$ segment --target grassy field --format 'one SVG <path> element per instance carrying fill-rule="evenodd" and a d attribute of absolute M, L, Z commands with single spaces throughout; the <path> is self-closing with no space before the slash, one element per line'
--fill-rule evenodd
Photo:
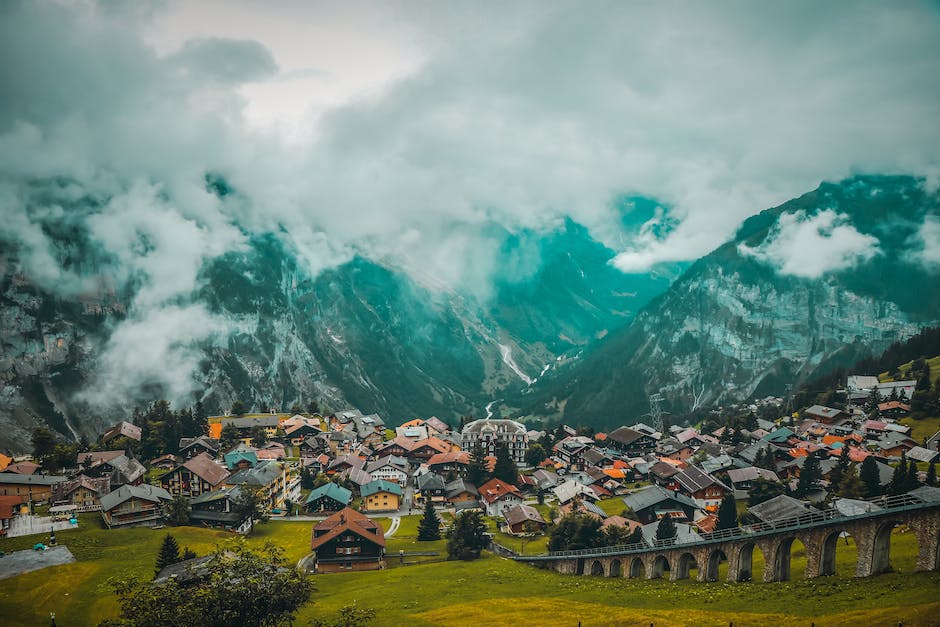
<path fill-rule="evenodd" d="M 899 533 L 892 538 L 892 564 L 902 571 L 865 580 L 852 579 L 855 555 L 852 545 L 839 544 L 836 576 L 809 581 L 799 580 L 777 584 L 739 584 L 651 581 L 564 576 L 488 555 L 474 562 L 443 562 L 397 565 L 397 550 L 438 550 L 445 556 L 444 541 L 427 543 L 414 540 L 419 516 L 405 517 L 397 534 L 388 540 L 389 570 L 316 576 L 313 601 L 300 610 L 297 624 L 307 624 L 312 618 L 334 616 L 342 606 L 353 602 L 377 610 L 376 625 L 531 625 L 633 625 L 726 625 L 730 622 L 743 625 L 817 624 L 836 625 L 873 624 L 930 624 L 940 613 L 937 595 L 940 573 L 911 574 L 917 547 L 913 533 Z M 0 581 L 0 620 L 3 624 L 48 625 L 50 611 L 54 611 L 59 625 L 93 625 L 114 614 L 117 606 L 106 582 L 109 577 L 130 574 L 149 578 L 160 542 L 168 530 L 184 545 L 203 555 L 232 534 L 196 528 L 103 530 L 93 516 L 83 517 L 81 528 L 56 534 L 79 561 Z M 269 540 L 283 547 L 293 563 L 308 552 L 311 522 L 273 522 L 258 526 L 249 543 L 259 545 Z M 0 540 L 0 549 L 7 551 L 31 547 L 38 537 Z M 801 577 L 806 560 L 799 545 L 793 549 L 793 577 Z M 755 551 L 754 571 L 761 572 L 761 556 Z M 530 543 L 525 552 L 537 552 Z"/>
<path fill-rule="evenodd" d="M 904 418 L 899 421 L 900 423 L 911 427 L 911 438 L 920 444 L 922 444 L 925 438 L 933 436 L 940 428 L 940 416 L 936 416 L 922 419 Z"/>
<path fill-rule="evenodd" d="M 936 356 L 926 360 L 931 372 L 931 381 L 935 386 L 940 376 L 940 356 Z M 908 362 L 899 366 L 898 369 L 902 376 L 903 377 L 908 377 L 912 362 Z M 892 380 L 890 377 L 888 372 L 879 373 L 879 380 L 883 382 Z"/>

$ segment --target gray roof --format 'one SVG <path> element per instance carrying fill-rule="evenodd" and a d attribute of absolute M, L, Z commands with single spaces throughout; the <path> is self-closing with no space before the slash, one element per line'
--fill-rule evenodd
<path fill-rule="evenodd" d="M 748 507 L 748 511 L 763 522 L 770 522 L 799 516 L 810 510 L 809 506 L 802 502 L 785 494 L 781 494 L 760 504 Z"/>
<path fill-rule="evenodd" d="M 66 476 L 44 475 L 37 474 L 29 475 L 25 475 L 17 473 L 0 473 L 0 484 L 32 485 L 45 486 L 51 486 L 67 480 Z"/>
<path fill-rule="evenodd" d="M 191 505 L 197 505 L 217 501 L 225 498 L 232 500 L 236 499 L 240 493 L 240 486 L 236 486 L 232 487 L 223 487 L 219 489 L 204 493 L 194 498 L 190 502 Z"/>
<path fill-rule="evenodd" d="M 234 485 L 266 486 L 277 479 L 282 472 L 279 462 L 268 460 L 260 463 L 254 467 L 241 470 L 231 475 L 226 481 L 227 484 Z"/>
<path fill-rule="evenodd" d="M 214 555 L 203 556 L 169 565 L 160 571 L 152 582 L 155 584 L 167 583 L 171 578 L 179 583 L 187 583 L 206 576 L 208 573 L 208 562 L 214 559 Z"/>
<path fill-rule="evenodd" d="M 833 503 L 834 508 L 843 516 L 850 516 L 859 515 L 882 509 L 873 503 L 854 499 L 842 498 L 838 498 Z"/>
<path fill-rule="evenodd" d="M 924 485 L 907 493 L 928 502 L 940 502 L 940 488 L 928 486 Z"/>
<path fill-rule="evenodd" d="M 477 496 L 479 496 L 479 492 L 475 486 L 467 482 L 463 478 L 458 478 L 446 485 L 445 489 L 447 498 L 451 498 L 464 492 Z"/>
<path fill-rule="evenodd" d="M 137 498 L 153 502 L 167 501 L 172 500 L 172 496 L 163 488 L 146 484 L 136 486 L 130 485 L 125 485 L 100 497 L 101 508 L 106 511 L 112 509 L 118 505 L 132 498 Z"/>
<path fill-rule="evenodd" d="M 690 492 L 695 492 L 706 488 L 712 485 L 717 485 L 725 490 L 729 490 L 728 486 L 726 486 L 720 481 L 704 472 L 695 466 L 690 466 L 676 474 L 674 478 L 682 487 Z"/>
<path fill-rule="evenodd" d="M 445 490 L 445 481 L 441 476 L 433 472 L 426 472 L 416 478 L 415 483 L 417 489 L 421 491 L 428 490 Z"/>
<path fill-rule="evenodd" d="M 673 521 L 677 531 L 675 539 L 675 544 L 683 544 L 699 541 L 703 538 L 694 531 L 690 525 L 684 523 Z M 653 545 L 656 540 L 656 533 L 661 520 L 641 526 L 641 532 L 644 540 L 648 545 Z"/>
<path fill-rule="evenodd" d="M 276 428 L 279 424 L 278 416 L 272 415 L 263 417 L 251 418 L 225 418 L 220 421 L 224 427 L 231 424 L 240 429 L 248 429 L 256 427 L 271 428 Z"/>
<path fill-rule="evenodd" d="M 757 467 L 752 466 L 744 468 L 732 468 L 727 471 L 728 479 L 734 484 L 746 481 L 752 481 L 758 479 L 763 479 L 776 482 L 779 482 L 779 478 L 775 472 Z"/>
<path fill-rule="evenodd" d="M 932 451 L 928 449 L 920 446 L 916 446 L 907 451 L 906 457 L 910 459 L 920 462 L 928 463 L 937 459 L 940 454 L 936 451 Z"/>
<path fill-rule="evenodd" d="M 667 490 L 657 485 L 653 485 L 628 495 L 623 498 L 624 504 L 633 511 L 636 512 L 650 507 L 667 500 L 672 500 L 695 509 L 700 509 L 698 505 L 690 498 L 683 494 Z"/>

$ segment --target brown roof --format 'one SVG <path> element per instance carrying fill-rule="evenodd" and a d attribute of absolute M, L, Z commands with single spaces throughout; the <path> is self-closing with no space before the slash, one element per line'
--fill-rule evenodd
<path fill-rule="evenodd" d="M 470 458 L 470 453 L 467 451 L 451 451 L 453 452 L 439 453 L 432 456 L 427 462 L 429 466 L 447 463 L 454 463 L 469 464 Z"/>
<path fill-rule="evenodd" d="M 547 524 L 538 511 L 533 507 L 523 504 L 516 504 L 509 508 L 504 514 L 504 518 L 507 524 L 512 525 L 526 521 L 530 521 L 542 524 Z"/>
<path fill-rule="evenodd" d="M 80 487 L 84 487 L 94 492 L 100 496 L 110 491 L 110 477 L 107 476 L 95 479 L 83 474 L 73 480 L 64 482 L 54 485 L 52 489 L 53 498 L 57 500 L 61 500 L 65 498 L 75 490 Z"/>
<path fill-rule="evenodd" d="M 77 463 L 80 465 L 85 464 L 86 462 L 92 465 L 108 462 L 118 457 L 126 454 L 126 450 L 110 450 L 108 451 L 95 451 L 79 453 L 77 457 Z"/>
<path fill-rule="evenodd" d="M 26 475 L 34 475 L 41 466 L 40 465 L 30 461 L 23 461 L 9 465 L 2 471 L 8 473 L 12 473 Z"/>
<path fill-rule="evenodd" d="M 357 511 L 347 507 L 332 515 L 314 526 L 310 550 L 314 550 L 346 531 L 350 531 L 364 538 L 381 546 L 385 546 L 384 532 L 381 527 L 371 519 Z"/>
<path fill-rule="evenodd" d="M 441 453 L 445 453 L 451 451 L 452 449 L 451 445 L 436 437 L 429 437 L 429 438 L 415 442 L 412 450 L 416 450 L 425 447 L 429 447 Z"/>
<path fill-rule="evenodd" d="M 504 482 L 499 479 L 495 478 L 483 484 L 479 489 L 480 496 L 488 503 L 492 503 L 509 493 L 521 498 L 521 495 L 515 486 Z"/>
<path fill-rule="evenodd" d="M 207 453 L 203 452 L 193 457 L 182 465 L 214 487 L 229 477 L 229 471 L 215 462 Z"/>

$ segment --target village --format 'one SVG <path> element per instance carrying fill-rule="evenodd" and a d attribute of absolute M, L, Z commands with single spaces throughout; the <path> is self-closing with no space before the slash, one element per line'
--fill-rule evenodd
<path fill-rule="evenodd" d="M 243 414 L 208 417 L 203 432 L 180 438 L 177 450 L 143 461 L 136 459 L 142 427 L 123 421 L 105 432 L 96 445 L 76 456 L 73 467 L 48 475 L 36 460 L 0 458 L 0 513 L 3 536 L 50 533 L 76 525 L 80 514 L 99 513 L 101 526 L 109 530 L 140 526 L 186 525 L 249 534 L 258 520 L 311 520 L 310 553 L 303 566 L 312 573 L 382 569 L 399 555 L 386 555 L 384 532 L 369 517 L 396 520 L 428 510 L 439 512 L 446 530 L 463 512 L 479 512 L 489 522 L 488 549 L 568 550 L 615 544 L 693 541 L 701 535 L 748 522 L 772 522 L 818 508 L 864 509 L 872 497 L 912 492 L 937 501 L 935 462 L 940 458 L 940 432 L 917 442 L 906 419 L 918 381 L 880 382 L 877 377 L 848 377 L 844 409 L 815 405 L 773 421 L 756 417 L 760 407 L 778 407 L 783 399 L 769 398 L 743 408 L 752 429 L 723 426 L 710 432 L 675 425 L 663 433 L 644 423 L 597 433 L 561 425 L 548 432 L 528 430 L 520 421 L 493 418 L 470 420 L 455 430 L 438 418 L 412 420 L 391 429 L 380 416 L 360 412 Z M 571 525 L 590 527 L 590 533 L 571 532 Z"/>

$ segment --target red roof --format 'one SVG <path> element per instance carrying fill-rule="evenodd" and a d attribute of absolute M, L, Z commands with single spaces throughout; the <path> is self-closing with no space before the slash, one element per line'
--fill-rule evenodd
<path fill-rule="evenodd" d="M 484 484 L 478 489 L 481 497 L 489 504 L 507 495 L 513 495 L 522 498 L 516 486 L 504 482 L 499 479 L 494 478 Z"/>
<path fill-rule="evenodd" d="M 23 461 L 8 465 L 4 470 L 4 472 L 26 475 L 34 475 L 40 467 L 40 465 L 30 461 Z"/>
<path fill-rule="evenodd" d="M 431 466 L 438 464 L 452 463 L 469 464 L 470 458 L 470 453 L 466 451 L 451 451 L 453 452 L 438 453 L 429 458 L 428 465 Z"/>
<path fill-rule="evenodd" d="M 384 532 L 381 527 L 371 519 L 356 510 L 347 507 L 320 522 L 313 527 L 313 534 L 311 542 L 311 550 L 314 550 L 346 531 L 349 531 L 381 546 L 385 546 Z"/>

